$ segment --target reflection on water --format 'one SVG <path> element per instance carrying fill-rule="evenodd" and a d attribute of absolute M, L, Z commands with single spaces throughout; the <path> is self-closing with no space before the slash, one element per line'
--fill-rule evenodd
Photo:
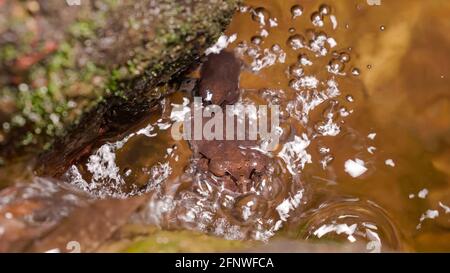
<path fill-rule="evenodd" d="M 146 194 L 150 199 L 141 211 L 132 217 L 133 222 L 155 224 L 166 229 L 191 229 L 231 239 L 251 239 L 269 241 L 275 234 L 287 240 L 327 241 L 363 244 L 363 251 L 375 252 L 386 250 L 417 251 L 450 250 L 450 107 L 448 50 L 450 46 L 448 18 L 450 14 L 450 4 L 446 1 L 382 1 L 382 6 L 370 6 L 364 1 L 335 1 L 325 4 L 320 1 L 263 1 L 251 0 L 241 6 L 226 34 L 211 51 L 215 52 L 224 47 L 244 61 L 239 82 L 240 102 L 245 105 L 264 104 L 280 105 L 281 113 L 280 122 L 281 142 L 275 151 L 261 151 L 260 142 L 253 147 L 266 156 L 264 168 L 241 180 L 218 163 L 211 169 L 210 158 L 192 153 L 189 142 L 172 140 L 169 129 L 175 120 L 174 105 L 189 107 L 195 88 L 178 92 L 164 99 L 154 115 L 120 136 L 108 140 L 68 169 L 62 178 L 97 198 L 123 197 Z M 218 86 L 228 78 L 215 78 Z M 218 63 L 208 67 L 213 70 L 225 63 Z M 9 204 L 1 199 L 0 207 Z M 240 147 L 242 154 L 249 152 Z"/>

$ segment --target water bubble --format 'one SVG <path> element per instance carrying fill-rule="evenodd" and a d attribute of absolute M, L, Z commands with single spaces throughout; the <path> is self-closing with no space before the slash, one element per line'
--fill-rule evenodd
<path fill-rule="evenodd" d="M 259 51 L 258 49 L 253 47 L 249 47 L 246 51 L 247 55 L 252 58 L 257 58 L 259 55 Z"/>
<path fill-rule="evenodd" d="M 262 25 L 265 25 L 267 20 L 270 18 L 270 14 L 266 9 L 262 7 L 257 7 L 252 13 L 252 19 Z"/>
<path fill-rule="evenodd" d="M 262 29 L 260 32 L 260 36 L 263 37 L 268 37 L 269 33 L 266 29 Z"/>
<path fill-rule="evenodd" d="M 333 162 L 335 158 L 334 156 L 329 154 L 330 155 L 325 155 L 321 161 L 321 163 L 324 170 L 327 166 L 328 166 Z"/>
<path fill-rule="evenodd" d="M 319 10 L 320 14 L 325 15 L 329 15 L 331 13 L 331 9 L 328 5 L 322 4 L 319 8 Z"/>
<path fill-rule="evenodd" d="M 288 31 L 290 32 L 288 33 L 295 33 L 296 29 L 292 27 L 291 28 L 290 27 Z"/>
<path fill-rule="evenodd" d="M 305 42 L 305 38 L 302 36 L 298 34 L 294 34 L 288 38 L 287 43 L 292 49 L 297 50 L 304 47 Z"/>
<path fill-rule="evenodd" d="M 343 71 L 345 67 L 345 66 L 340 60 L 334 59 L 333 60 L 329 62 L 330 72 L 334 73 L 338 73 Z"/>
<path fill-rule="evenodd" d="M 339 60 L 344 63 L 346 63 L 350 61 L 350 55 L 348 53 L 344 52 L 342 52 L 339 57 Z"/>
<path fill-rule="evenodd" d="M 262 43 L 263 39 L 261 36 L 255 35 L 257 36 L 253 36 L 251 39 L 251 43 L 256 45 L 260 45 Z"/>
<path fill-rule="evenodd" d="M 281 52 L 281 50 L 282 50 L 280 45 L 278 44 L 273 44 L 271 48 L 271 50 L 272 52 L 277 53 Z"/>
<path fill-rule="evenodd" d="M 370 63 L 368 66 L 367 64 L 367 69 L 369 69 L 369 71 L 372 67 L 372 65 Z"/>
<path fill-rule="evenodd" d="M 270 27 L 276 27 L 278 26 L 278 22 L 277 18 L 271 18 L 270 17 L 269 22 Z"/>
<path fill-rule="evenodd" d="M 351 72 L 353 74 L 351 75 L 358 76 L 360 75 L 360 70 L 357 68 L 353 68 Z"/>
<path fill-rule="evenodd" d="M 259 216 L 265 209 L 261 208 L 261 206 L 264 206 L 265 202 L 261 202 L 260 198 L 255 194 L 251 194 L 241 197 L 239 197 L 237 201 L 235 203 L 233 212 L 234 216 L 237 220 L 245 222 L 255 217 L 255 216 Z"/>
<path fill-rule="evenodd" d="M 294 79 L 292 79 L 291 81 L 290 79 L 289 86 L 289 87 L 293 89 L 298 91 L 299 89 L 299 85 L 298 80 Z"/>
<path fill-rule="evenodd" d="M 250 9 L 250 7 L 243 4 L 239 4 L 238 7 L 238 11 L 242 13 L 245 13 L 249 11 Z"/>
<path fill-rule="evenodd" d="M 314 26 L 318 27 L 322 27 L 324 24 L 323 19 L 323 15 L 316 11 L 317 12 L 313 12 L 311 16 L 311 21 Z"/>
<path fill-rule="evenodd" d="M 309 217 L 306 222 L 302 225 L 302 229 L 299 233 L 300 238 L 307 239 L 321 239 L 346 242 L 360 242 L 363 246 L 365 251 L 372 252 L 377 252 L 388 249 L 396 249 L 400 248 L 400 236 L 396 227 L 384 209 L 372 202 L 363 200 L 344 199 L 329 203 L 325 203 Z"/>
<path fill-rule="evenodd" d="M 303 12 L 303 8 L 299 5 L 295 5 L 291 7 L 291 12 L 293 20 L 294 19 L 297 17 L 301 16 Z"/>
<path fill-rule="evenodd" d="M 383 25 L 381 25 L 380 28 L 381 31 L 384 31 L 385 30 L 385 26 Z"/>
<path fill-rule="evenodd" d="M 313 64 L 311 60 L 308 58 L 306 54 L 300 54 L 298 57 L 298 63 L 303 66 L 311 65 Z"/>
<path fill-rule="evenodd" d="M 314 125 L 314 129 L 317 134 L 324 136 L 335 136 L 339 134 L 340 133 L 340 129 L 339 125 L 336 124 L 331 121 L 320 121 Z"/>
<path fill-rule="evenodd" d="M 342 107 L 339 109 L 339 113 L 341 117 L 346 117 L 350 115 L 350 113 L 346 107 Z"/>
<path fill-rule="evenodd" d="M 336 108 L 339 104 L 340 103 L 336 100 L 330 100 L 328 103 L 328 104 L 324 110 L 323 109 L 322 116 L 325 118 L 332 118 L 334 115 L 336 111 Z"/>
<path fill-rule="evenodd" d="M 291 65 L 289 69 L 289 73 L 290 75 L 298 78 L 302 76 L 303 74 L 303 68 L 299 66 L 295 65 Z"/>
<path fill-rule="evenodd" d="M 319 149 L 319 153 L 323 155 L 328 154 L 330 152 L 330 148 L 324 147 L 320 147 Z"/>

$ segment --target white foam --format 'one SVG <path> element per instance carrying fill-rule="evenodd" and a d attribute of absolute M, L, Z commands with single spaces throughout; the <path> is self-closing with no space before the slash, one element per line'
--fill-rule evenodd
<path fill-rule="evenodd" d="M 258 57 L 254 59 L 252 63 L 251 64 L 252 71 L 255 72 L 262 70 L 262 69 L 273 65 L 276 61 L 278 56 L 277 55 L 277 54 L 270 52 L 270 50 L 269 49 L 265 49 L 263 55 L 258 54 Z"/>
<path fill-rule="evenodd" d="M 161 163 L 160 162 L 153 166 L 152 166 L 148 173 L 149 173 L 149 180 L 147 184 L 147 191 L 155 189 L 158 186 L 169 177 L 169 176 L 172 172 L 172 168 L 170 167 L 169 162 Z"/>
<path fill-rule="evenodd" d="M 301 65 L 306 66 L 311 66 L 313 64 L 312 61 L 310 61 L 307 57 L 303 56 L 301 56 L 300 61 Z"/>
<path fill-rule="evenodd" d="M 357 224 L 352 224 L 354 225 L 349 226 L 346 224 L 331 224 L 329 225 L 325 224 L 315 230 L 313 234 L 319 238 L 320 238 L 329 233 L 333 232 L 339 235 L 339 234 L 343 234 L 343 233 L 347 235 L 347 239 L 352 243 L 356 241 L 356 240 L 353 235 L 355 233 L 357 226 Z"/>
<path fill-rule="evenodd" d="M 136 132 L 136 135 L 144 135 L 148 137 L 154 137 L 158 135 L 154 132 L 155 128 L 150 124 L 145 127 L 141 129 Z"/>
<path fill-rule="evenodd" d="M 395 167 L 395 163 L 392 159 L 388 159 L 386 160 L 385 161 L 385 165 L 393 167 Z"/>
<path fill-rule="evenodd" d="M 420 191 L 419 192 L 417 195 L 419 198 L 424 199 L 425 199 L 429 192 L 428 191 L 425 187 L 424 189 L 423 189 Z"/>
<path fill-rule="evenodd" d="M 428 210 L 421 216 L 420 221 L 424 221 L 426 219 L 433 219 L 439 216 L 439 212 L 436 210 Z"/>
<path fill-rule="evenodd" d="M 332 117 L 329 117 L 326 123 L 322 124 L 317 127 L 317 131 L 323 136 L 335 136 L 339 134 L 340 132 L 340 127 L 338 124 L 334 123 Z"/>
<path fill-rule="evenodd" d="M 335 80 L 331 79 L 327 81 L 327 87 L 324 91 L 319 91 L 313 88 L 313 90 L 304 90 L 299 93 L 294 101 L 289 102 L 287 107 L 291 114 L 300 121 L 306 124 L 308 120 L 309 113 L 313 110 L 318 106 L 329 99 L 337 97 L 340 93 L 338 86 Z M 300 87 L 297 88 L 300 90 Z"/>
<path fill-rule="evenodd" d="M 266 29 L 262 29 L 260 33 L 260 36 L 263 37 L 268 37 L 269 34 L 267 30 Z"/>
<path fill-rule="evenodd" d="M 367 137 L 372 140 L 374 140 L 377 134 L 375 133 L 369 133 Z"/>
<path fill-rule="evenodd" d="M 278 22 L 277 18 L 271 18 L 270 17 L 269 22 L 270 27 L 274 27 L 278 26 Z"/>
<path fill-rule="evenodd" d="M 369 229 L 366 229 L 366 232 L 365 236 L 369 241 L 366 245 L 366 249 L 369 250 L 370 253 L 380 253 L 382 244 L 379 235 L 375 232 Z"/>
<path fill-rule="evenodd" d="M 307 48 L 309 49 L 318 55 L 324 56 L 327 55 L 328 51 L 325 47 L 325 41 L 326 43 L 328 39 L 327 38 L 325 35 L 319 35 L 309 44 L 311 45 Z"/>
<path fill-rule="evenodd" d="M 310 143 L 310 141 L 304 133 L 302 137 L 294 136 L 294 140 L 290 142 L 284 143 L 282 150 L 278 154 L 279 157 L 282 158 L 291 174 L 294 175 L 298 174 L 298 171 L 304 168 L 305 164 L 311 163 L 311 156 L 306 150 Z"/>
<path fill-rule="evenodd" d="M 350 159 L 346 161 L 344 166 L 345 168 L 345 172 L 346 172 L 351 176 L 354 178 L 358 177 L 365 173 L 368 169 L 365 166 L 365 162 L 357 158 L 354 160 Z"/>
<path fill-rule="evenodd" d="M 303 190 L 300 190 L 292 197 L 286 199 L 276 207 L 277 213 L 278 211 L 279 216 L 282 221 L 286 221 L 289 217 L 289 212 L 296 209 L 299 205 L 303 196 Z"/>
<path fill-rule="evenodd" d="M 327 41 L 330 47 L 331 48 L 335 48 L 333 47 L 337 46 L 337 43 L 335 39 L 333 38 L 328 38 Z"/>
<path fill-rule="evenodd" d="M 439 202 L 439 206 L 445 210 L 443 211 L 447 214 L 450 213 L 450 207 L 445 205 L 441 202 Z"/>
<path fill-rule="evenodd" d="M 183 104 L 171 104 L 172 108 L 171 114 L 170 115 L 170 119 L 175 122 L 183 122 L 188 117 L 191 110 L 192 109 L 188 106 L 190 101 L 186 98 L 183 98 Z M 211 100 L 212 96 L 212 93 L 208 90 L 207 94 L 207 99 Z M 210 96 L 208 95 L 211 94 Z"/>
<path fill-rule="evenodd" d="M 439 216 L 439 211 L 435 210 L 428 209 L 426 212 L 422 214 L 419 220 L 421 222 L 417 225 L 416 229 L 420 229 L 421 227 L 422 222 L 427 219 L 434 219 Z"/>
<path fill-rule="evenodd" d="M 48 250 L 43 253 L 60 253 L 61 252 L 59 248 L 54 248 L 49 250 Z"/>
<path fill-rule="evenodd" d="M 229 44 L 233 43 L 237 38 L 237 34 L 232 34 L 231 36 L 221 35 L 218 40 L 214 45 L 207 49 L 206 48 L 205 54 L 208 55 L 213 53 L 214 54 L 219 54 L 223 49 L 227 48 Z"/>
<path fill-rule="evenodd" d="M 336 29 L 338 25 L 338 23 L 336 17 L 334 15 L 330 15 L 330 21 L 331 19 L 333 29 Z"/>

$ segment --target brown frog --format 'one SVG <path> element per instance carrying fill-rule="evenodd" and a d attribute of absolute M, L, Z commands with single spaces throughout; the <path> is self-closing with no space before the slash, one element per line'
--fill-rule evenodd
<path fill-rule="evenodd" d="M 256 150 L 252 149 L 258 145 L 257 141 L 251 140 L 206 140 L 191 140 L 190 142 L 194 155 L 203 159 L 203 165 L 204 169 L 219 177 L 229 176 L 242 191 L 248 190 L 253 174 L 263 172 L 270 158 Z M 201 68 L 201 77 L 198 88 L 198 91 L 203 100 L 204 104 L 212 103 L 220 106 L 224 109 L 226 105 L 230 105 L 236 103 L 240 97 L 239 83 L 239 79 L 241 67 L 241 61 L 236 58 L 234 54 L 223 50 L 221 53 L 210 55 Z M 230 185 L 224 185 L 229 188 L 234 188 Z M 208 118 L 204 118 L 204 125 Z M 237 139 L 236 133 L 235 129 L 235 139 Z"/>
<path fill-rule="evenodd" d="M 209 55 L 207 61 L 203 64 L 200 72 L 201 78 L 199 84 L 199 93 L 202 98 L 207 99 L 209 95 L 210 97 L 209 101 L 213 104 L 220 105 L 230 105 L 235 103 L 239 98 L 240 93 L 239 88 L 239 81 L 241 65 L 241 61 L 235 57 L 233 53 L 225 51 L 220 52 L 222 53 Z"/>

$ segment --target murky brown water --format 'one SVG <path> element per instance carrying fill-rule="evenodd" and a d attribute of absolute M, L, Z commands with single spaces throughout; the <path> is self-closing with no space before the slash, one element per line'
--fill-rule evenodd
<path fill-rule="evenodd" d="M 351 61 L 345 64 L 345 72 L 350 75 L 352 67 L 357 67 L 361 72 L 360 77 L 344 76 L 339 86 L 343 96 L 350 94 L 356 99 L 354 103 L 344 103 L 345 107 L 355 111 L 346 118 L 339 135 L 332 137 L 325 137 L 312 141 L 308 150 L 312 155 L 313 163 L 305 166 L 301 176 L 314 194 L 311 206 L 320 209 L 299 217 L 308 219 L 303 230 L 298 235 L 313 238 L 318 226 L 334 223 L 358 223 L 358 231 L 363 221 L 375 222 L 384 230 L 379 233 L 386 244 L 396 249 L 423 251 L 440 250 L 450 250 L 449 215 L 450 192 L 449 161 L 450 120 L 449 65 L 447 61 L 450 47 L 449 36 L 445 34 L 450 28 L 447 18 L 450 12 L 450 4 L 445 1 L 382 1 L 381 6 L 368 6 L 365 1 L 330 1 L 331 11 L 336 17 L 338 25 L 336 30 L 332 30 L 332 24 L 326 17 L 324 31 L 339 43 L 334 49 L 338 52 L 347 51 L 351 56 Z M 311 27 L 309 15 L 322 3 L 318 1 L 249 1 L 249 5 L 265 7 L 279 22 L 279 27 L 269 30 L 270 35 L 264 40 L 263 47 L 269 47 L 273 44 L 285 41 L 290 27 L 294 27 L 300 33 Z M 302 49 L 296 52 L 286 49 L 288 56 L 285 65 L 279 65 L 261 72 L 259 76 L 245 75 L 241 78 L 241 87 L 251 89 L 270 87 L 289 90 L 283 72 Z M 259 31 L 257 24 L 251 22 L 249 16 L 238 15 L 227 33 L 238 33 L 238 40 L 247 40 Z M 369 171 L 357 178 L 353 178 L 344 172 L 344 161 L 356 157 L 363 159 Z M 334 160 L 324 171 L 319 163 L 320 155 L 316 150 L 323 146 L 329 147 Z M 300 4 L 304 9 L 303 15 L 292 21 L 288 9 L 295 4 Z M 436 210 L 439 214 L 436 218 L 424 220 L 418 229 L 419 219 L 428 210 Z M 424 189 L 429 192 L 424 198 L 418 197 L 418 192 Z M 386 166 L 386 159 L 392 159 L 396 167 Z M 294 235 L 298 230 L 297 221 L 291 226 Z M 370 133 L 377 133 L 374 140 L 367 138 Z M 316 69 L 323 71 L 323 67 L 313 62 Z M 372 146 L 376 148 L 372 155 L 367 149 Z M 360 201 L 342 201 L 345 197 Z M 361 218 L 356 220 L 346 216 L 354 215 Z"/>
<path fill-rule="evenodd" d="M 366 251 L 392 250 L 407 251 L 450 251 L 450 105 L 448 56 L 450 47 L 449 25 L 450 5 L 447 1 L 382 1 L 381 6 L 370 6 L 364 1 L 247 1 L 226 32 L 227 37 L 236 37 L 226 48 L 244 62 L 240 78 L 241 104 L 279 104 L 283 110 L 280 126 L 283 131 L 279 147 L 273 152 L 264 153 L 269 159 L 264 170 L 246 179 L 251 187 L 242 188 L 230 169 L 212 171 L 201 167 L 203 158 L 192 153 L 188 141 L 174 141 L 169 133 L 173 120 L 173 106 L 193 101 L 190 92 L 180 91 L 165 99 L 157 113 L 120 136 L 96 144 L 97 149 L 71 166 L 62 178 L 98 197 L 125 197 L 144 193 L 150 197 L 146 207 L 132 217 L 132 222 L 158 225 L 165 229 L 191 229 L 231 239 L 249 239 L 270 242 L 275 237 L 296 241 L 301 240 L 361 244 Z M 192 77 L 198 78 L 200 73 L 193 73 Z"/>

